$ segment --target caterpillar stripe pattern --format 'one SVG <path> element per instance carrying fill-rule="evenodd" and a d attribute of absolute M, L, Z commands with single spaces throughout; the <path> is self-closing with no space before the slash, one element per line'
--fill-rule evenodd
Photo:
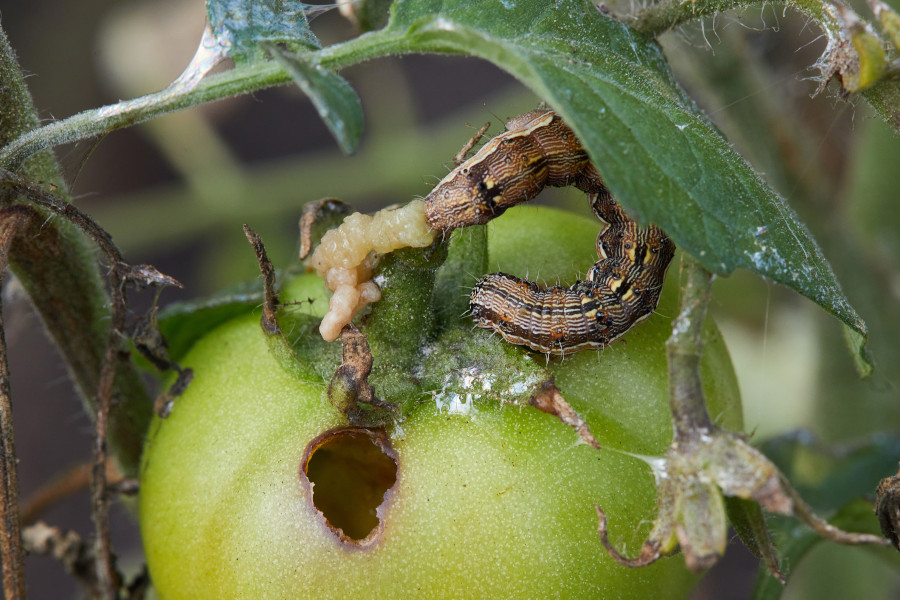
<path fill-rule="evenodd" d="M 603 225 L 595 243 L 599 259 L 589 270 L 586 279 L 567 288 L 558 286 L 542 288 L 535 283 L 502 273 L 487 274 L 475 285 L 470 298 L 470 313 L 477 326 L 495 331 L 510 343 L 524 345 L 538 352 L 561 356 L 580 350 L 607 346 L 653 312 L 657 306 L 667 268 L 674 254 L 675 245 L 658 226 L 639 227 L 609 193 L 576 136 L 553 111 L 539 109 L 507 122 L 508 131 L 485 144 L 478 153 L 448 174 L 427 197 L 425 210 L 428 226 L 443 231 L 486 222 L 502 214 L 507 208 L 534 198 L 544 187 L 573 185 L 587 193 L 592 210 Z"/>

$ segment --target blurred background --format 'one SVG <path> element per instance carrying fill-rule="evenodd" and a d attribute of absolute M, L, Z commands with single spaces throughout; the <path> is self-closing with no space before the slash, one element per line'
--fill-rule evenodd
<path fill-rule="evenodd" d="M 860 99 L 841 100 L 830 87 L 819 93 L 814 64 L 826 45 L 813 22 L 768 3 L 739 15 L 724 15 L 666 34 L 661 41 L 680 81 L 741 152 L 789 202 L 822 245 L 850 299 L 870 326 L 870 347 L 879 368 L 869 380 L 858 380 L 837 321 L 806 299 L 746 272 L 715 283 L 713 310 L 726 337 L 743 391 L 746 429 L 758 443 L 800 428 L 831 457 L 845 456 L 868 443 L 876 432 L 900 433 L 900 209 L 900 142 Z M 185 289 L 163 291 L 162 303 L 203 295 L 257 275 L 256 261 L 240 227 L 247 222 L 263 236 L 275 265 L 289 263 L 297 248 L 297 222 L 303 203 L 333 195 L 365 212 L 423 195 L 446 173 L 456 152 L 486 120 L 493 122 L 492 135 L 501 131 L 503 120 L 534 107 L 538 100 L 512 78 L 484 61 L 451 57 L 417 56 L 374 61 L 342 72 L 360 93 L 368 122 L 362 144 L 354 157 L 342 155 L 309 102 L 292 86 L 268 90 L 167 116 L 99 139 L 56 149 L 76 203 L 109 231 L 131 261 L 152 264 L 185 284 Z M 178 76 L 193 54 L 204 25 L 203 0 L 28 0 L 0 0 L 0 19 L 18 55 L 41 118 L 50 120 L 161 89 Z M 25 502 L 42 487 L 89 459 L 91 425 L 40 325 L 13 282 L 3 289 L 22 494 Z M 785 598 L 900 598 L 897 564 L 870 550 L 821 545 L 794 571 Z M 749 597 L 757 563 L 738 544 L 734 545 L 695 593 L 696 598 Z M 77 598 L 79 588 L 51 558 L 28 557 L 26 564 L 31 598 Z M 40 514 L 48 523 L 90 535 L 88 496 L 84 490 Z M 131 517 L 119 506 L 113 525 L 115 547 L 125 565 L 141 564 L 140 543 Z M 316 18 L 312 28 L 325 45 L 354 37 L 354 27 L 333 11 Z M 582 193 L 573 189 L 547 191 L 538 201 L 588 214 Z M 827 476 L 827 460 L 806 457 L 796 468 L 802 484 L 813 486 Z M 893 475 L 898 455 L 879 476 Z"/>

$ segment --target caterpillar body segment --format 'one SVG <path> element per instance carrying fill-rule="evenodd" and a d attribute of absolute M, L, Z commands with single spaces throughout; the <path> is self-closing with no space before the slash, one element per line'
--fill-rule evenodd
<path fill-rule="evenodd" d="M 548 186 L 574 186 L 587 193 L 592 210 L 603 225 L 595 243 L 599 259 L 589 270 L 586 279 L 567 288 L 559 286 L 542 288 L 535 283 L 502 273 L 487 274 L 475 285 L 470 298 L 470 313 L 477 326 L 495 331 L 507 341 L 551 355 L 564 355 L 584 349 L 606 346 L 655 311 L 675 246 L 658 226 L 640 227 L 611 195 L 578 139 L 558 115 L 548 110 L 535 110 L 507 122 L 507 131 L 487 142 L 477 153 L 448 174 L 425 199 L 426 223 L 433 229 L 446 232 L 456 228 L 488 222 L 512 206 L 530 200 Z"/>

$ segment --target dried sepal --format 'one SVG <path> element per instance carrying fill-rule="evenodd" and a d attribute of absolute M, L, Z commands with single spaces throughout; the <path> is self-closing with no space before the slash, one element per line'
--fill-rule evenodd
<path fill-rule="evenodd" d="M 900 15 L 895 11 L 886 3 L 881 0 L 866 0 L 873 13 L 878 20 L 883 31 L 887 34 L 895 49 L 900 50 Z"/>
<path fill-rule="evenodd" d="M 608 522 L 604 511 L 599 505 L 595 505 L 598 518 L 598 532 L 600 536 L 601 542 L 609 555 L 620 564 L 629 568 L 637 568 L 650 565 L 661 557 L 666 556 L 678 551 L 678 543 L 674 528 L 674 520 L 672 516 L 674 505 L 664 502 L 662 493 L 659 502 L 659 514 L 648 537 L 642 544 L 640 553 L 633 557 L 628 557 L 620 553 L 609 539 L 608 532 Z"/>
<path fill-rule="evenodd" d="M 693 572 L 701 572 L 715 564 L 724 553 L 727 542 L 727 534 L 728 528 L 723 499 L 715 484 L 691 478 L 683 481 L 678 490 L 675 529 L 679 544 L 684 554 L 686 566 Z"/>
<path fill-rule="evenodd" d="M 779 514 L 791 514 L 793 507 L 792 498 L 781 488 L 781 474 L 772 462 L 758 450 L 752 446 L 740 435 L 724 431 L 720 431 L 713 435 L 709 444 L 704 444 L 696 450 L 699 459 L 707 461 L 708 466 L 706 470 L 725 495 L 756 501 L 767 511 Z"/>
<path fill-rule="evenodd" d="M 342 363 L 335 372 L 327 388 L 328 399 L 345 414 L 351 424 L 362 426 L 380 425 L 390 419 L 394 407 L 377 396 L 373 387 L 368 380 L 373 364 L 373 356 L 366 335 L 350 323 L 344 326 L 340 337 L 342 346 Z"/>
<path fill-rule="evenodd" d="M 854 83 L 856 88 L 848 91 L 860 91 L 870 87 L 880 80 L 887 68 L 887 63 L 883 46 L 880 38 L 863 29 L 851 33 L 851 40 L 859 58 L 859 66 L 858 77 Z"/>
<path fill-rule="evenodd" d="M 534 396 L 531 401 L 532 406 L 543 412 L 554 415 L 575 431 L 581 441 L 597 449 L 601 449 L 599 444 L 585 421 L 564 398 L 552 379 L 549 379 L 542 384 L 540 389 Z"/>
<path fill-rule="evenodd" d="M 335 198 L 324 198 L 317 201 L 310 202 L 304 205 L 302 215 L 299 222 L 300 242 L 299 256 L 300 260 L 305 260 L 309 255 L 313 247 L 319 243 L 326 232 L 331 229 L 340 225 L 344 218 L 353 212 L 352 208 L 348 205 Z"/>
<path fill-rule="evenodd" d="M 879 484 L 876 491 L 876 500 L 875 513 L 878 518 L 883 535 L 900 551 L 900 471 L 895 475 L 885 478 Z"/>
<path fill-rule="evenodd" d="M 831 79 L 838 78 L 844 93 L 852 93 L 862 91 L 870 87 L 882 78 L 888 67 L 884 44 L 871 25 L 861 20 L 851 8 L 841 1 L 822 4 L 822 26 L 829 41 L 826 49 L 816 66 L 821 72 L 820 92 Z"/>
<path fill-rule="evenodd" d="M 601 540 L 608 553 L 621 564 L 631 567 L 645 566 L 680 548 L 684 554 L 686 565 L 695 572 L 703 571 L 717 562 L 724 552 L 728 533 L 724 497 L 732 497 L 754 502 L 768 511 L 797 517 L 824 538 L 838 543 L 855 545 L 870 544 L 883 545 L 888 542 L 875 535 L 847 532 L 830 524 L 815 513 L 769 459 L 750 445 L 742 436 L 713 427 L 690 439 L 673 443 L 664 459 L 652 461 L 658 481 L 658 513 L 653 527 L 638 556 L 631 558 L 622 556 L 608 540 L 605 515 L 597 506 Z M 756 532 L 752 551 L 764 558 L 773 576 L 784 580 L 762 521 L 756 519 L 748 521 Z"/>
<path fill-rule="evenodd" d="M 157 288 L 172 287 L 183 288 L 182 284 L 172 277 L 161 272 L 152 265 L 146 264 L 139 264 L 137 265 L 127 265 L 123 274 L 125 281 L 132 283 L 137 290 L 153 287 Z"/>

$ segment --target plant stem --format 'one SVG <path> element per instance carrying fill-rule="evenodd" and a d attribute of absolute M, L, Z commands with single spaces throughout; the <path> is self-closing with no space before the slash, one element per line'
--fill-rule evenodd
<path fill-rule="evenodd" d="M 0 151 L 0 167 L 15 169 L 29 156 L 57 145 L 77 141 L 143 122 L 161 115 L 193 106 L 292 82 L 291 77 L 281 65 L 274 61 L 239 64 L 229 71 L 204 78 L 193 88 L 174 86 L 149 95 L 86 111 L 3 141 L 5 145 Z M 622 21 L 642 33 L 655 37 L 683 23 L 728 10 L 743 8 L 760 3 L 752 0 L 663 0 L 632 15 L 621 16 Z M 310 62 L 325 69 L 336 70 L 376 57 L 422 50 L 411 46 L 404 32 L 387 29 L 365 35 L 304 55 Z M 885 119 L 896 129 L 900 128 L 900 92 L 897 81 L 887 80 L 863 92 Z M 795 0 L 789 4 L 816 20 L 833 39 L 847 37 L 833 4 L 819 0 Z"/>
<path fill-rule="evenodd" d="M 408 372 L 417 359 L 424 343 L 434 335 L 435 317 L 430 301 L 434 289 L 435 271 L 447 257 L 447 246 L 437 239 L 432 246 L 424 248 L 405 248 L 394 251 L 384 257 L 376 272 L 382 295 L 381 300 L 373 305 L 364 330 L 376 360 L 390 356 L 400 372 Z"/>
<path fill-rule="evenodd" d="M 681 24 L 725 11 L 744 8 L 761 3 L 753 0 L 664 0 L 646 7 L 633 15 L 622 16 L 621 20 L 638 31 L 650 36 L 657 37 Z M 829 40 L 829 47 L 851 46 L 850 33 L 839 13 L 843 3 L 839 0 L 791 0 L 783 3 L 812 18 L 825 32 Z M 886 122 L 894 129 L 895 133 L 900 133 L 900 81 L 895 77 L 883 77 L 880 81 L 860 92 Z M 836 74 L 823 69 L 823 85 Z M 825 60 L 830 59 L 826 51 Z"/>
<path fill-rule="evenodd" d="M 9 259 L 11 269 L 23 285 L 49 333 L 60 350 L 89 414 L 96 415 L 95 395 L 99 388 L 101 367 L 110 320 L 109 303 L 90 242 L 73 224 L 58 218 L 49 219 L 47 211 L 39 209 L 40 217 L 29 219 L 24 232 L 11 247 Z M 116 360 L 115 393 L 120 405 L 110 418 L 110 442 L 124 472 L 130 477 L 137 473 L 143 435 L 150 420 L 152 403 L 132 364 Z M 4 33 L 0 30 L 0 107 L 3 117 L 0 121 L 0 145 L 28 135 L 40 124 L 13 52 Z M 57 196 L 69 200 L 52 153 L 44 151 L 30 156 L 17 176 L 54 190 Z M 0 203 L 9 204 L 29 199 L 6 185 L 0 192 Z"/>
<path fill-rule="evenodd" d="M 91 473 L 91 462 L 82 462 L 68 469 L 40 487 L 28 497 L 22 501 L 22 522 L 24 526 L 33 525 L 52 506 L 89 486 Z M 120 479 L 121 475 L 116 473 L 106 475 L 115 479 Z"/>
<path fill-rule="evenodd" d="M 37 128 L 37 121 L 14 136 L 0 138 L 0 167 L 15 170 L 30 156 L 58 145 L 85 139 L 137 124 L 168 113 L 198 105 L 291 82 L 291 76 L 278 62 L 259 62 L 240 64 L 229 71 L 207 77 L 193 88 L 172 87 L 134 99 L 82 112 L 67 118 Z M 382 34 L 365 35 L 308 55 L 309 59 L 323 68 L 335 70 L 381 55 L 411 51 L 400 42 L 402 36 L 390 36 Z M 28 96 L 28 107 L 32 102 Z"/>
<path fill-rule="evenodd" d="M 206 78 L 198 85 L 189 91 L 168 89 L 134 99 L 79 113 L 68 118 L 52 122 L 42 127 L 35 127 L 20 135 L 3 141 L 8 143 L 0 150 L 0 166 L 14 171 L 29 156 L 57 145 L 74 142 L 140 123 L 161 115 L 197 105 L 290 82 L 290 77 L 278 64 L 265 62 L 235 67 L 229 71 Z"/>
<path fill-rule="evenodd" d="M 245 235 L 255 251 L 263 280 L 265 298 L 263 306 L 263 314 L 261 318 L 261 325 L 266 335 L 276 335 L 281 334 L 277 321 L 278 295 L 276 289 L 276 275 L 274 267 L 269 259 L 264 244 L 259 236 L 249 225 L 243 224 Z"/>
<path fill-rule="evenodd" d="M 91 476 L 91 500 L 92 514 L 95 526 L 94 551 L 96 558 L 95 565 L 99 597 L 116 600 L 121 582 L 114 565 L 110 539 L 109 516 L 109 499 L 106 474 L 108 458 L 106 437 L 108 432 L 110 410 L 116 367 L 119 357 L 121 338 L 120 332 L 124 329 L 124 312 L 114 308 L 113 324 L 110 328 L 107 350 L 104 354 L 97 397 L 92 471 Z"/>
<path fill-rule="evenodd" d="M 684 23 L 726 11 L 745 8 L 762 3 L 756 0 L 664 0 L 663 1 L 652 4 L 632 15 L 620 16 L 621 20 L 636 30 L 649 36 L 656 37 Z M 830 30 L 837 25 L 833 18 L 829 18 L 830 13 L 823 8 L 824 4 L 819 0 L 796 0 L 783 3 L 791 6 L 815 19 L 822 27 Z"/>
<path fill-rule="evenodd" d="M 695 260 L 684 253 L 682 259 L 682 273 L 684 280 L 682 287 L 681 310 L 673 322 L 672 334 L 666 343 L 669 377 L 670 406 L 675 432 L 675 443 L 696 439 L 698 432 L 708 431 L 713 428 L 706 406 L 700 373 L 700 361 L 702 354 L 701 334 L 710 296 L 712 275 Z"/>
<path fill-rule="evenodd" d="M 0 298 L 0 562 L 3 568 L 3 580 L 4 598 L 8 600 L 25 599 L 24 557 L 21 533 L 21 522 L 17 473 L 17 463 L 12 418 L 12 401 L 10 392 L 9 375 L 2 309 L 2 298 Z M 13 240 L 23 222 L 28 219 L 27 215 L 13 209 L 5 209 L 0 218 L 0 276 L 6 270 L 8 253 Z"/>
<path fill-rule="evenodd" d="M 683 23 L 728 10 L 747 7 L 760 2 L 752 0 L 699 0 L 695 2 L 688 0 L 665 0 L 650 5 L 634 14 L 621 16 L 620 20 L 640 32 L 653 37 L 657 37 Z"/>

